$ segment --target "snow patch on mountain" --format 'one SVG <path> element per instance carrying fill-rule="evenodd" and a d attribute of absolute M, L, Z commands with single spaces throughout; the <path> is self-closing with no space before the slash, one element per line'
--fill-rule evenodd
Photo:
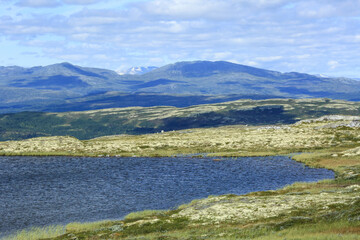
<path fill-rule="evenodd" d="M 147 67 L 132 67 L 128 69 L 125 70 L 121 69 L 117 70 L 116 72 L 120 75 L 130 74 L 131 75 L 139 75 L 144 74 L 158 68 L 158 67 L 153 66 L 149 66 Z"/>

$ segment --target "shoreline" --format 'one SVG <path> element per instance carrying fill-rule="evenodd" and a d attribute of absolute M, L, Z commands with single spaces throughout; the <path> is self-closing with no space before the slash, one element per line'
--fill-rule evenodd
<path fill-rule="evenodd" d="M 198 201 L 202 201 L 211 198 L 221 198 L 230 196 L 233 197 L 237 197 L 258 196 L 276 194 L 274 193 L 279 192 L 286 191 L 287 188 L 291 188 L 299 184 L 311 185 L 314 184 L 321 184 L 321 182 L 326 182 L 330 183 L 336 181 L 336 172 L 332 169 L 322 167 L 314 166 L 310 166 L 300 161 L 295 160 L 292 156 L 304 154 L 302 153 L 292 153 L 294 154 L 276 155 L 268 155 L 269 157 L 276 156 L 280 156 L 289 157 L 291 160 L 302 163 L 306 166 L 313 168 L 323 168 L 334 172 L 334 178 L 320 180 L 307 182 L 295 182 L 289 185 L 284 186 L 276 189 L 261 191 L 255 191 L 239 195 L 237 194 L 228 193 L 220 195 L 210 195 L 206 198 L 196 199 L 192 200 L 184 205 L 191 205 L 192 203 Z M 152 210 L 146 210 L 138 212 L 133 212 L 127 215 L 122 218 L 110 219 L 100 219 L 96 221 L 86 222 L 71 222 L 64 225 L 51 225 L 43 227 L 31 227 L 24 229 L 19 230 L 11 234 L 3 237 L 5 240 L 12 239 L 11 237 L 22 232 L 31 231 L 34 229 L 49 229 L 56 226 L 57 231 L 59 227 L 66 229 L 69 226 L 75 226 L 78 228 L 83 229 L 81 228 L 87 229 L 89 225 L 92 226 L 100 226 L 112 223 L 117 223 L 126 221 L 128 215 L 135 215 L 139 213 L 141 215 L 145 212 L 150 212 L 157 213 L 158 211 L 163 212 L 175 211 L 183 206 L 183 205 L 174 206 L 174 207 L 170 209 Z M 32 157 L 64 157 L 99 158 L 95 156 L 57 156 L 53 155 L 51 156 L 29 156 Z M 177 157 L 171 156 L 169 157 L 159 157 L 162 158 L 175 158 L 182 157 L 197 158 L 199 157 L 179 156 Z M 125 157 L 128 158 L 154 158 L 152 157 Z M 100 157 L 103 158 L 124 158 L 120 157 L 110 156 L 112 157 Z M 23 156 L 18 155 L 14 156 L 9 157 L 28 157 L 25 155 Z M 243 156 L 246 157 L 267 157 L 265 156 Z M 203 158 L 214 158 L 212 157 L 200 157 Z M 347 186 L 351 186 L 354 184 L 350 184 Z M 240 156 L 235 158 L 241 158 Z M 144 214 L 147 215 L 147 213 Z"/>
<path fill-rule="evenodd" d="M 48 236 L 48 239 L 61 240 L 79 238 L 86 239 L 90 238 L 101 239 L 100 235 L 112 239 L 135 239 L 139 237 L 146 239 L 160 239 L 166 235 L 169 239 L 191 239 L 191 235 L 208 239 L 237 239 L 237 236 L 253 239 L 333 239 L 334 234 L 341 234 L 345 240 L 356 239 L 360 233 L 360 128 L 332 128 L 333 121 L 323 120 L 289 125 L 279 128 L 248 128 L 232 126 L 213 129 L 192 129 L 191 133 L 167 132 L 163 134 L 151 134 L 144 136 L 118 136 L 82 141 L 69 137 L 56 137 L 32 139 L 19 142 L 0 142 L 0 153 L 4 155 L 6 148 L 13 155 L 20 156 L 14 150 L 19 149 L 24 154 L 24 149 L 31 147 L 43 147 L 51 151 L 42 151 L 42 155 L 60 153 L 64 154 L 64 149 L 72 150 L 65 153 L 77 153 L 71 157 L 99 157 L 100 154 L 117 155 L 123 154 L 123 157 L 170 157 L 175 154 L 195 154 L 208 152 L 208 157 L 240 157 L 288 155 L 292 159 L 313 168 L 325 168 L 335 173 L 335 179 L 306 183 L 297 183 L 275 190 L 253 192 L 242 195 L 230 194 L 197 199 L 174 210 L 135 212 L 125 219 L 107 222 L 83 223 L 71 223 L 66 226 L 66 231 L 62 236 L 56 235 Z M 83 155 L 90 152 L 93 156 Z"/>

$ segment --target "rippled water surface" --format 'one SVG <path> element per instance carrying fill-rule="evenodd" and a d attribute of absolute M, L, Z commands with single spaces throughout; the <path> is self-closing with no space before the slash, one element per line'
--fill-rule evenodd
<path fill-rule="evenodd" d="M 222 161 L 214 161 L 209 158 L 202 159 L 184 158 L 96 158 L 74 157 L 0 157 L 0 233 L 4 234 L 32 226 L 44 226 L 54 224 L 63 224 L 76 221 L 94 221 L 104 219 L 118 219 L 131 212 L 147 209 L 168 209 L 195 199 L 215 195 L 231 193 L 242 194 L 254 191 L 275 189 L 297 181 L 316 181 L 322 179 L 335 177 L 333 172 L 323 169 L 311 169 L 286 157 L 261 157 L 226 159 Z"/>

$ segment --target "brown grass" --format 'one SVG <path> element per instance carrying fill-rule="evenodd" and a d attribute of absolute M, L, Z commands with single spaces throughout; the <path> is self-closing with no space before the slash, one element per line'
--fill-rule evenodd
<path fill-rule="evenodd" d="M 360 165 L 360 160 L 355 158 L 323 158 L 325 159 L 320 159 L 318 162 L 319 165 L 323 167 L 332 168 L 332 169 L 335 168 L 343 166 L 353 166 Z"/>
<path fill-rule="evenodd" d="M 328 230 L 330 231 L 326 231 L 323 233 L 343 234 L 359 234 L 359 239 L 360 237 L 360 226 L 354 226 L 350 227 L 346 227 L 338 229 Z"/>

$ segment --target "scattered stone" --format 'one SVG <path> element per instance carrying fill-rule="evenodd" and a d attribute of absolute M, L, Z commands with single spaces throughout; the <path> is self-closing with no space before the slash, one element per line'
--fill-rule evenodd
<path fill-rule="evenodd" d="M 352 185 L 345 188 L 345 189 L 350 190 L 354 192 L 355 191 L 360 191 L 360 185 L 354 184 L 356 185 Z"/>
<path fill-rule="evenodd" d="M 355 156 L 360 155 L 360 147 L 355 147 L 357 148 L 350 149 L 343 152 L 342 152 L 344 156 Z"/>
<path fill-rule="evenodd" d="M 296 123 L 295 124 L 295 125 L 299 125 L 309 123 L 319 122 L 336 121 L 360 121 L 360 117 L 358 116 L 354 116 L 336 115 L 327 115 L 319 118 L 313 119 L 302 120 Z"/>
<path fill-rule="evenodd" d="M 250 196 L 245 198 L 242 196 L 232 198 L 230 202 L 222 202 L 226 196 L 221 196 L 204 199 L 197 201 L 196 204 L 190 204 L 184 208 L 178 213 L 171 217 L 180 217 L 185 216 L 192 220 L 202 220 L 210 224 L 218 222 L 231 221 L 235 219 L 239 222 L 246 222 L 261 218 L 269 218 L 276 217 L 280 215 L 288 215 L 295 209 L 313 209 L 318 208 L 325 213 L 332 210 L 329 206 L 335 204 L 351 204 L 354 200 L 358 199 L 358 192 L 354 192 L 331 191 L 314 193 L 298 193 L 286 195 L 264 196 Z M 296 220 L 309 220 L 305 217 L 301 217 Z M 360 186 L 355 185 L 350 188 L 356 189 Z M 250 201 L 243 201 L 246 199 Z"/>
<path fill-rule="evenodd" d="M 354 121 L 352 121 L 348 123 L 344 123 L 344 122 L 328 124 L 323 126 L 316 127 L 315 129 L 328 128 L 334 129 L 340 127 L 356 128 L 360 128 L 360 121 L 356 120 Z"/>
<path fill-rule="evenodd" d="M 78 239 L 75 234 L 71 233 L 66 236 L 68 236 L 70 240 L 78 240 Z"/>
<path fill-rule="evenodd" d="M 108 228 L 113 232 L 119 232 L 123 230 L 123 226 L 121 225 L 114 225 Z"/>
<path fill-rule="evenodd" d="M 257 128 L 260 129 L 264 129 L 268 130 L 272 129 L 276 130 L 281 129 L 290 129 L 290 127 L 288 126 L 279 126 L 273 125 L 271 126 L 266 126 Z"/>

